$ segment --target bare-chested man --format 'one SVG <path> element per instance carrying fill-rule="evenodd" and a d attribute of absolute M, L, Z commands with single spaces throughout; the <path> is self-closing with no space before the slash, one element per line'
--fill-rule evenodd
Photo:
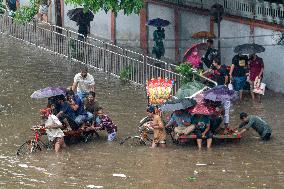
<path fill-rule="evenodd" d="M 155 109 L 157 109 L 153 106 L 149 106 L 147 109 L 147 111 L 148 117 L 153 119 L 153 121 L 151 125 L 149 126 L 153 129 L 154 133 L 154 137 L 153 142 L 151 147 L 154 148 L 158 146 L 160 146 L 164 148 L 166 147 L 166 134 L 163 122 L 160 116 L 155 113 Z"/>

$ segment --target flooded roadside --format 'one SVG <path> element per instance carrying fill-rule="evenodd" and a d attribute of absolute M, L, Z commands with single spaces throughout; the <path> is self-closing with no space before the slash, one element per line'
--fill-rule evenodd
<path fill-rule="evenodd" d="M 270 92 L 266 94 L 261 104 L 250 102 L 248 95 L 245 102 L 234 106 L 231 115 L 231 125 L 235 127 L 239 120 L 239 112 L 244 111 L 261 116 L 266 119 L 273 129 L 273 139 L 267 143 L 260 142 L 255 132 L 247 132 L 239 144 L 228 144 L 214 145 L 210 151 L 205 150 L 198 152 L 195 146 L 175 146 L 168 140 L 169 148 L 152 150 L 145 147 L 129 148 L 129 146 L 120 146 L 118 142 L 110 144 L 102 140 L 87 144 L 80 143 L 69 147 L 56 156 L 52 151 L 40 153 L 27 157 L 15 157 L 16 149 L 31 135 L 29 128 L 39 121 L 39 109 L 46 105 L 44 100 L 36 100 L 29 98 L 33 91 L 48 86 L 67 86 L 72 84 L 73 77 L 79 70 L 79 65 L 65 60 L 17 41 L 0 36 L 0 131 L 0 188 L 84 188 L 98 186 L 105 188 L 251 188 L 282 188 L 284 184 L 284 166 L 283 159 L 284 131 L 282 121 L 284 117 L 284 95 Z M 121 85 L 119 81 L 99 72 L 91 72 L 95 77 L 97 88 L 97 96 L 99 101 L 119 127 L 119 137 L 121 138 L 136 131 L 137 122 L 145 115 L 146 101 L 145 93 L 140 89 L 135 90 L 132 86 Z M 118 177 L 112 177 L 114 173 L 126 174 L 126 178 Z M 191 175 L 195 180 L 188 179 Z"/>

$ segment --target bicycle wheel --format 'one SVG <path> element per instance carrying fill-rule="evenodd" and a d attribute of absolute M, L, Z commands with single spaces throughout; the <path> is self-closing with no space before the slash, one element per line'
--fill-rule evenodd
<path fill-rule="evenodd" d="M 27 140 L 29 141 L 27 141 L 21 145 L 17 151 L 17 155 L 26 155 L 34 153 L 38 151 L 42 151 L 43 149 L 47 148 L 47 144 L 46 146 L 42 141 Z"/>
<path fill-rule="evenodd" d="M 132 146 L 136 146 L 147 145 L 145 141 L 140 138 L 140 136 L 128 136 L 130 137 L 126 137 L 123 141 L 120 142 L 121 145 L 124 144 Z"/>

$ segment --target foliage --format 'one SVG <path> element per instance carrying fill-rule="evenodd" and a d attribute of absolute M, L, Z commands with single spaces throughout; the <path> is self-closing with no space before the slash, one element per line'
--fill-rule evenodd
<path fill-rule="evenodd" d="M 68 4 L 71 4 L 79 6 L 83 6 L 85 10 L 90 10 L 94 13 L 98 12 L 99 10 L 103 10 L 106 12 L 111 11 L 115 13 L 116 15 L 119 11 L 123 11 L 125 15 L 128 15 L 132 13 L 139 14 L 140 11 L 143 7 L 143 0 L 68 0 L 64 1 Z"/>
<path fill-rule="evenodd" d="M 131 77 L 132 73 L 132 68 L 133 67 L 129 66 L 127 67 L 126 67 L 121 71 L 119 75 L 119 79 L 123 82 L 127 82 Z"/>
<path fill-rule="evenodd" d="M 78 6 L 83 6 L 86 12 L 89 10 L 93 12 L 94 13 L 98 12 L 99 10 L 103 10 L 106 12 L 111 11 L 115 13 L 116 14 L 120 11 L 124 11 L 122 12 L 126 15 L 130 15 L 132 13 L 139 14 L 140 10 L 143 8 L 144 2 L 143 0 L 65 0 L 65 3 L 70 4 L 72 4 Z M 23 6 L 19 8 L 16 12 L 15 16 L 16 20 L 22 23 L 25 23 L 31 21 L 33 17 L 37 14 L 39 6 L 39 0 L 30 0 L 30 5 L 28 6 Z"/>
<path fill-rule="evenodd" d="M 194 71 L 195 71 L 192 67 L 190 63 L 184 63 L 180 64 L 180 65 L 176 67 L 176 71 L 183 76 L 181 80 L 182 85 L 183 84 L 186 84 L 194 80 Z"/>
<path fill-rule="evenodd" d="M 5 13 L 6 9 L 6 5 L 4 4 L 3 0 L 0 0 L 0 14 L 1 14 Z"/>
<path fill-rule="evenodd" d="M 23 23 L 30 22 L 33 18 L 38 12 L 39 4 L 39 0 L 30 0 L 30 5 L 28 6 L 21 6 L 15 13 L 15 17 L 14 17 L 17 22 Z"/>

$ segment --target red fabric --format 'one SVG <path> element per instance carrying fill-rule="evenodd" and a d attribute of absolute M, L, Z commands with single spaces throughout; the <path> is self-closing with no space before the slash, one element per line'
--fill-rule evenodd
<path fill-rule="evenodd" d="M 251 81 L 255 81 L 255 79 L 260 73 L 262 68 L 264 68 L 264 64 L 262 58 L 256 57 L 256 59 L 254 60 L 250 60 L 249 66 L 250 74 L 250 79 Z"/>
<path fill-rule="evenodd" d="M 51 114 L 51 109 L 49 108 L 43 108 L 45 109 L 40 109 L 40 111 L 43 115 L 48 116 Z"/>

